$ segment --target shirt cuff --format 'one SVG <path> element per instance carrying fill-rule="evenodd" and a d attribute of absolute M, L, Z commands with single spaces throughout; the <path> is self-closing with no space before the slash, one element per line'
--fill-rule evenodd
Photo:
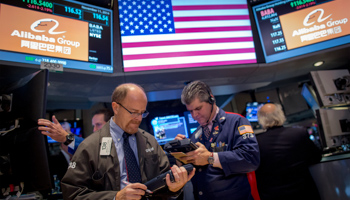
<path fill-rule="evenodd" d="M 213 167 L 221 168 L 222 170 L 222 166 L 220 162 L 219 157 L 217 152 L 214 152 L 213 155 L 214 160 Z"/>
<path fill-rule="evenodd" d="M 68 146 L 68 148 L 69 148 L 74 151 L 75 149 L 75 136 L 73 140 Z"/>

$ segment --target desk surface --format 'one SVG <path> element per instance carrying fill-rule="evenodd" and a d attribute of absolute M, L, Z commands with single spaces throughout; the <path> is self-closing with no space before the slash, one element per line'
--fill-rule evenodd
<path fill-rule="evenodd" d="M 328 156 L 322 158 L 321 161 L 322 162 L 326 162 L 335 160 L 348 159 L 350 158 L 350 152 L 348 153 L 341 154 Z"/>

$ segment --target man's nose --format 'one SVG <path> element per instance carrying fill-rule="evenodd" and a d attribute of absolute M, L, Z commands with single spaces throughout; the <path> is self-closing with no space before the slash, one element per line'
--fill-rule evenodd
<path fill-rule="evenodd" d="M 197 117 L 198 113 L 198 111 L 194 111 L 193 110 L 192 115 L 193 118 Z"/>

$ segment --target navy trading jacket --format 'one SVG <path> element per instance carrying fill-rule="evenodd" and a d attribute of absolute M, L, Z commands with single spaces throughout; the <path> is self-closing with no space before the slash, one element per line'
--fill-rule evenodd
<path fill-rule="evenodd" d="M 260 161 L 260 157 L 258 144 L 249 121 L 245 118 L 237 114 L 227 113 L 221 109 L 220 109 L 214 121 L 209 140 L 202 136 L 202 127 L 198 127 L 191 137 L 191 139 L 194 143 L 199 142 L 205 145 L 210 152 L 218 152 L 218 156 L 223 169 L 217 168 L 210 165 L 200 166 L 196 166 L 197 169 L 195 175 L 192 179 L 193 189 L 195 199 L 204 200 L 210 200 L 214 199 L 225 200 L 253 199 L 251 192 L 250 185 L 248 181 L 246 173 L 254 171 L 258 168 Z"/>

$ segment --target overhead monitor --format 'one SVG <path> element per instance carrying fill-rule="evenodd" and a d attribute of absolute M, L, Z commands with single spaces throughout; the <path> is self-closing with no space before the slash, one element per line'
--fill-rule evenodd
<path fill-rule="evenodd" d="M 185 135 L 187 139 L 188 138 L 188 134 L 186 125 L 185 118 L 178 115 L 170 115 L 166 116 L 162 116 L 156 117 L 150 121 L 153 128 L 154 137 L 155 137 L 159 144 L 159 145 L 163 145 L 168 142 L 175 139 L 178 133 L 179 134 Z"/>
<path fill-rule="evenodd" d="M 29 64 L 40 65 L 42 62 L 62 64 L 64 68 L 92 71 L 99 72 L 113 73 L 112 46 L 112 39 L 113 23 L 112 10 L 83 3 L 78 1 L 48 0 L 44 1 L 30 0 L 2 0 L 0 4 L 0 27 L 2 27 L 0 34 L 0 60 L 7 61 L 11 64 L 27 66 Z M 9 64 L 8 62 L 0 62 L 2 63 Z"/>
<path fill-rule="evenodd" d="M 256 63 L 256 57 L 247 2 L 246 0 L 234 0 L 230 1 L 226 0 L 205 1 L 191 0 L 168 0 L 136 1 L 127 0 L 123 1 L 118 1 L 120 30 L 124 71 L 127 72 L 183 68 L 229 65 Z"/>
<path fill-rule="evenodd" d="M 260 38 L 266 62 L 268 63 L 293 57 L 341 45 L 350 43 L 350 29 L 349 25 L 350 13 L 347 11 L 350 6 L 350 1 L 346 0 L 304 0 L 300 1 L 294 0 L 275 0 L 254 6 L 252 8 Z"/>
<path fill-rule="evenodd" d="M 281 100 L 281 104 L 283 107 L 284 113 L 288 118 L 288 116 L 296 114 L 297 115 L 303 113 L 301 112 L 309 111 L 309 108 L 306 101 L 305 100 L 302 95 L 302 90 L 297 83 L 293 83 L 291 84 L 279 87 L 279 95 Z"/>

